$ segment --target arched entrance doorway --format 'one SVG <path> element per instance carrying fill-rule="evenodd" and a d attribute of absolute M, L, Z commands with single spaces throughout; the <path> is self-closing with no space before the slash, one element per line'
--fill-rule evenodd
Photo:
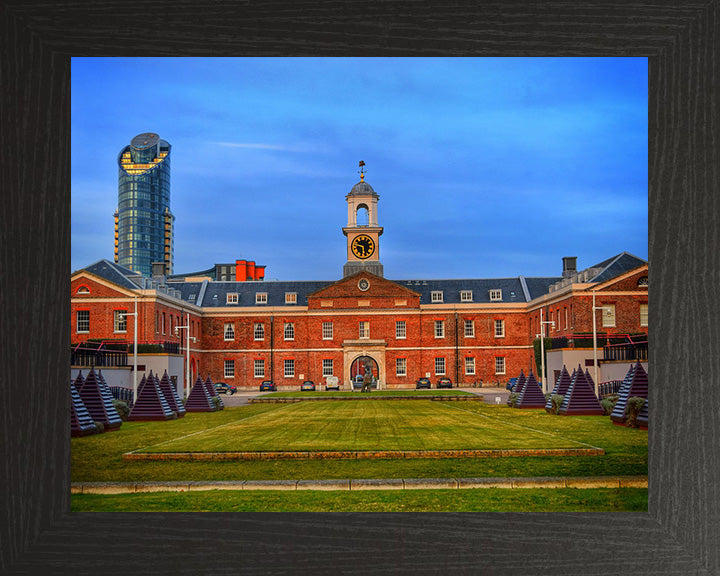
<path fill-rule="evenodd" d="M 350 369 L 351 380 L 355 381 L 357 375 L 363 376 L 368 371 L 370 371 L 373 377 L 373 388 L 377 388 L 377 381 L 379 378 L 379 367 L 376 361 L 372 357 L 365 355 L 356 357 L 352 362 Z"/>
<path fill-rule="evenodd" d="M 364 374 L 365 365 L 367 362 L 377 383 L 377 389 L 385 389 L 385 351 L 384 349 L 386 345 L 384 341 L 351 341 L 344 344 L 343 359 L 343 380 L 349 388 L 347 389 L 352 389 L 352 381 L 357 374 Z"/>

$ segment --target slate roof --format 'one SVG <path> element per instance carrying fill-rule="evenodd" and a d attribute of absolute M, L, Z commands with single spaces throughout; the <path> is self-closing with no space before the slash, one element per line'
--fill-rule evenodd
<path fill-rule="evenodd" d="M 82 269 L 125 288 L 132 289 L 136 289 L 142 286 L 142 275 L 127 268 L 114 263 L 107 260 L 103 259 Z"/>
<path fill-rule="evenodd" d="M 285 293 L 292 292 L 297 294 L 296 306 L 305 308 L 308 304 L 308 295 L 331 285 L 340 280 L 321 281 L 279 281 L 273 280 L 237 282 L 233 281 L 211 281 L 191 282 L 168 280 L 167 287 L 178 291 L 179 297 L 183 300 L 202 307 L 243 307 L 294 306 L 285 302 Z M 420 304 L 432 304 L 431 291 L 443 291 L 442 304 L 461 304 L 461 291 L 472 290 L 472 299 L 469 303 L 525 303 L 547 294 L 551 285 L 564 280 L 560 277 L 529 277 L 520 276 L 509 278 L 483 279 L 445 279 L 389 280 L 420 294 Z M 150 279 L 145 279 L 139 274 L 107 260 L 101 260 L 83 269 L 131 290 L 148 285 Z M 591 267 L 600 270 L 590 282 L 604 282 L 648 262 L 624 252 Z M 267 303 L 256 305 L 256 296 L 258 292 L 267 293 Z M 502 300 L 490 300 L 490 290 L 502 290 Z M 238 293 L 237 304 L 227 304 L 227 293 Z"/>
<path fill-rule="evenodd" d="M 274 281 L 216 282 L 168 282 L 168 286 L 180 291 L 182 299 L 204 307 L 246 306 L 285 306 L 285 294 L 289 292 L 297 293 L 297 306 L 308 306 L 308 295 L 333 284 L 338 281 Z M 534 278 L 524 279 L 528 288 L 529 298 L 519 278 L 483 279 L 389 280 L 420 294 L 420 304 L 431 304 L 431 291 L 442 291 L 444 304 L 461 304 L 460 291 L 472 290 L 472 303 L 483 303 L 500 302 L 505 303 L 526 302 L 547 292 L 548 287 L 559 278 Z M 490 290 L 502 290 L 502 299 L 498 301 L 490 301 Z M 256 293 L 267 293 L 267 304 L 256 304 Z M 238 293 L 238 304 L 227 304 L 227 293 Z"/>
<path fill-rule="evenodd" d="M 624 252 L 620 254 L 595 265 L 593 268 L 603 268 L 590 282 L 601 283 L 616 277 L 640 266 L 647 264 L 648 262 L 627 252 Z"/>
<path fill-rule="evenodd" d="M 297 303 L 289 306 L 308 306 L 307 295 L 334 283 L 336 281 L 252 281 L 234 282 L 230 281 L 206 282 L 168 282 L 169 286 L 180 291 L 182 299 L 192 302 L 203 307 L 241 307 L 256 306 L 260 308 L 270 306 L 285 306 L 285 293 L 290 292 L 297 293 Z M 227 304 L 227 293 L 238 293 L 238 304 Z M 267 293 L 267 304 L 256 304 L 256 293 Z M 194 293 L 195 299 L 190 298 Z"/>
<path fill-rule="evenodd" d="M 500 302 L 504 303 L 527 302 L 528 300 L 520 277 L 513 278 L 485 279 L 447 279 L 425 280 L 393 280 L 394 282 L 421 294 L 420 304 L 431 304 L 431 291 L 443 291 L 443 304 L 462 304 L 460 293 L 467 290 L 472 291 L 472 299 L 469 303 L 483 303 Z M 558 279 L 556 278 L 534 278 L 524 280 L 532 280 L 533 291 L 538 292 L 537 295 L 547 293 L 547 287 Z M 502 290 L 502 300 L 490 300 L 490 290 Z M 544 292 L 539 291 L 544 286 Z"/>
<path fill-rule="evenodd" d="M 549 287 L 562 279 L 561 277 L 531 277 L 533 278 L 521 277 L 523 278 L 528 290 L 528 301 L 541 297 L 549 292 Z"/>

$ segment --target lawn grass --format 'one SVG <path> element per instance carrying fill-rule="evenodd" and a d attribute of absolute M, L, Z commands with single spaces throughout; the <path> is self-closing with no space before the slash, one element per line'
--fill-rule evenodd
<path fill-rule="evenodd" d="M 550 415 L 541 410 L 521 410 L 475 402 L 451 402 L 454 406 L 483 415 L 485 420 L 496 421 L 498 428 L 513 424 L 531 428 L 600 447 L 607 453 L 603 456 L 539 457 L 525 458 L 357 460 L 249 461 L 218 462 L 122 461 L 123 453 L 224 425 L 233 426 L 244 418 L 255 418 L 297 405 L 258 404 L 232 408 L 210 413 L 189 413 L 183 418 L 165 422 L 125 422 L 118 431 L 71 439 L 71 481 L 78 482 L 197 480 L 243 480 L 298 479 L 491 477 L 647 475 L 647 431 L 614 426 L 608 417 L 592 416 L 567 417 Z M 426 403 L 413 401 L 406 403 L 412 406 Z M 323 402 L 313 402 L 306 405 L 321 406 Z"/>
<path fill-rule="evenodd" d="M 351 397 L 360 398 L 382 396 L 398 397 L 409 396 L 467 396 L 471 397 L 476 395 L 469 392 L 457 389 L 433 389 L 409 390 L 405 389 L 399 390 L 375 390 L 369 393 L 362 393 L 358 391 L 327 391 L 323 390 L 307 391 L 290 391 L 274 392 L 262 395 L 261 398 L 274 397 L 282 398 L 293 397 L 311 398 L 314 397 Z"/>
<path fill-rule="evenodd" d="M 106 495 L 72 495 L 70 508 L 74 512 L 101 511 L 142 512 L 171 512 L 175 511 L 198 512 L 474 512 L 491 511 L 500 512 L 537 511 L 560 512 L 580 512 L 647 511 L 648 490 L 639 488 L 607 489 L 508 489 L 489 488 L 483 489 L 441 490 L 377 490 L 354 492 L 299 491 L 295 492 L 233 491 L 219 491 Z"/>
<path fill-rule="evenodd" d="M 299 403 L 282 406 L 273 411 L 267 411 L 203 433 L 152 446 L 139 452 L 229 452 L 252 451 L 300 451 L 467 450 L 533 449 L 587 448 L 587 445 L 565 436 L 544 431 L 540 432 L 495 418 L 489 418 L 480 411 L 467 409 L 466 402 L 448 404 L 443 402 L 390 400 L 379 402 L 355 402 L 351 401 Z"/>

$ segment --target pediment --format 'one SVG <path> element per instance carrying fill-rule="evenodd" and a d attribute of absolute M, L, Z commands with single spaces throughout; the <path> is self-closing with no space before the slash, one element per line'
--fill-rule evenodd
<path fill-rule="evenodd" d="M 420 294 L 394 282 L 364 271 L 340 280 L 313 293 L 308 295 L 308 303 L 310 308 L 319 308 L 331 301 L 334 308 L 348 308 L 365 307 L 378 308 L 395 307 L 399 305 L 414 307 L 419 306 Z"/>
<path fill-rule="evenodd" d="M 648 265 L 646 264 L 610 280 L 601 283 L 596 285 L 592 288 L 598 292 L 609 291 L 643 291 L 647 292 Z"/>
<path fill-rule="evenodd" d="M 71 277 L 71 298 L 106 298 L 136 296 L 137 294 L 133 291 L 86 271 L 81 271 Z"/>

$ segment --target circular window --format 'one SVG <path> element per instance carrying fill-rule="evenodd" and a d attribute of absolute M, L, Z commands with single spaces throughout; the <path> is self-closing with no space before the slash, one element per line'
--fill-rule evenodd
<path fill-rule="evenodd" d="M 358 288 L 362 291 L 366 291 L 369 289 L 370 285 L 369 281 L 365 278 L 363 278 L 359 280 L 358 284 Z"/>

